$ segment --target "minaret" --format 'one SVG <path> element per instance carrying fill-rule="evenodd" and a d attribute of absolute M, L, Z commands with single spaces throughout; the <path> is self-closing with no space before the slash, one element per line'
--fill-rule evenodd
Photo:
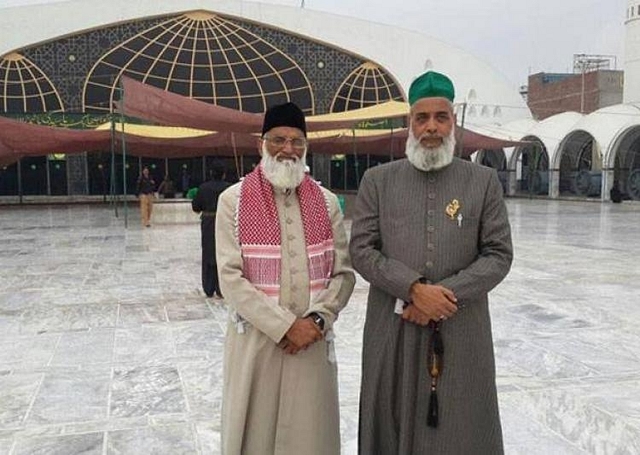
<path fill-rule="evenodd" d="M 626 17 L 625 24 L 626 29 L 625 33 L 624 70 L 624 78 L 623 103 L 640 103 L 640 0 L 628 0 L 628 5 L 625 17 Z"/>

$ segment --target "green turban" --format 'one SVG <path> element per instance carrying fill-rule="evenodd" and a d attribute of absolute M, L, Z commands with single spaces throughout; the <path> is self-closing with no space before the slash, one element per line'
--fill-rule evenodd
<path fill-rule="evenodd" d="M 455 97 L 455 91 L 451 80 L 445 75 L 433 71 L 429 71 L 416 78 L 412 83 L 409 90 L 409 104 L 412 105 L 421 98 L 439 97 L 446 98 L 452 103 Z"/>
<path fill-rule="evenodd" d="M 197 194 L 198 192 L 198 187 L 191 187 L 187 192 L 186 197 L 189 199 L 193 200 Z"/>

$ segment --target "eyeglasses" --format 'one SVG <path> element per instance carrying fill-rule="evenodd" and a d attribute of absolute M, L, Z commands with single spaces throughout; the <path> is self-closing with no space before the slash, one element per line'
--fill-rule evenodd
<path fill-rule="evenodd" d="M 292 148 L 296 150 L 304 150 L 307 146 L 307 141 L 303 138 L 290 138 L 279 136 L 266 136 L 265 134 L 264 138 L 268 143 L 274 147 L 279 148 L 284 148 L 287 143 L 291 143 Z"/>
<path fill-rule="evenodd" d="M 431 390 L 427 420 L 427 425 L 436 428 L 438 425 L 438 409 L 437 386 L 438 380 L 441 375 L 443 370 L 444 352 L 444 348 L 442 338 L 440 332 L 440 326 L 439 322 L 430 321 L 429 326 L 431 333 L 428 346 L 428 353 L 427 366 L 431 379 Z"/>

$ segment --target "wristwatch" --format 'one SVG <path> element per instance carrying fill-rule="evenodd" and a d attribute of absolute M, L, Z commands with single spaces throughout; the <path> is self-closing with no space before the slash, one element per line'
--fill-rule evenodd
<path fill-rule="evenodd" d="M 317 325 L 321 331 L 324 330 L 325 321 L 324 321 L 323 317 L 318 314 L 318 313 L 313 312 L 308 315 L 308 317 Z"/>

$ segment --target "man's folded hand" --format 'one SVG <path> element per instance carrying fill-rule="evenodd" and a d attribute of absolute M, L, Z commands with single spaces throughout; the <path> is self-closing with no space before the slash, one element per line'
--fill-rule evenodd
<path fill-rule="evenodd" d="M 322 332 L 312 320 L 307 318 L 297 318 L 286 333 L 284 338 L 279 344 L 288 354 L 295 354 L 301 350 L 307 349 L 310 345 L 323 338 Z"/>
<path fill-rule="evenodd" d="M 446 319 L 455 315 L 458 309 L 457 304 L 457 300 L 454 294 L 451 290 L 439 285 L 424 284 L 416 282 L 411 289 L 411 296 L 412 302 L 420 311 L 431 319 L 435 321 L 442 319 Z"/>

